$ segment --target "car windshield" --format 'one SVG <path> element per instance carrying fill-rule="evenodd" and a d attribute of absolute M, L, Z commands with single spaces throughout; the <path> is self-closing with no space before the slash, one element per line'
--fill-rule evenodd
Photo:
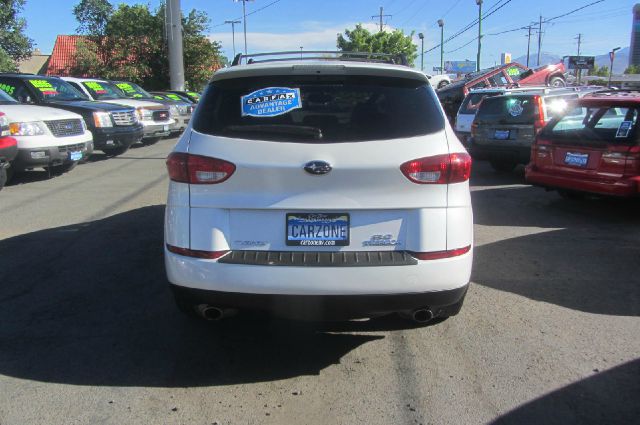
<path fill-rule="evenodd" d="M 26 80 L 26 83 L 34 88 L 37 96 L 40 100 L 49 101 L 68 101 L 89 100 L 86 96 L 67 82 L 58 78 L 39 78 L 37 79 L 30 79 Z"/>
<path fill-rule="evenodd" d="M 110 100 L 127 98 L 118 88 L 111 83 L 107 82 L 97 81 L 86 81 L 81 83 L 89 92 L 95 100 Z"/>
<path fill-rule="evenodd" d="M 129 82 L 116 82 L 115 85 L 123 93 L 125 97 L 132 98 L 153 98 L 153 95 L 152 95 L 137 84 Z"/>
<path fill-rule="evenodd" d="M 636 132 L 639 110 L 635 107 L 595 106 L 586 106 L 582 105 L 573 108 L 563 116 L 551 122 L 544 130 L 543 134 L 555 140 L 559 139 L 570 140 L 572 144 L 582 144 L 605 143 L 625 144 L 634 143 L 637 139 Z"/>
<path fill-rule="evenodd" d="M 17 101 L 0 89 L 0 104 L 13 104 L 18 103 Z"/>
<path fill-rule="evenodd" d="M 444 118 L 439 109 L 433 90 L 423 81 L 405 79 L 361 76 L 270 76 L 223 80 L 212 83 L 204 94 L 197 114 L 194 119 L 194 129 L 205 134 L 252 139 L 308 143 L 315 142 L 325 143 L 405 138 L 433 133 L 444 129 Z"/>

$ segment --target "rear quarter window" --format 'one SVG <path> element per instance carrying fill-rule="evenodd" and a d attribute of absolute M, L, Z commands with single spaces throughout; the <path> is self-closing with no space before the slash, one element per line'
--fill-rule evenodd
<path fill-rule="evenodd" d="M 269 76 L 231 79 L 216 81 L 210 84 L 200 101 L 193 125 L 196 131 L 211 135 L 258 140 L 310 143 L 331 143 L 404 138 L 430 134 L 444 129 L 444 117 L 439 107 L 435 95 L 428 82 L 406 79 L 359 76 Z M 247 96 L 264 89 L 272 89 L 273 93 L 283 93 L 297 103 L 281 108 L 277 106 L 261 116 L 248 115 Z"/>

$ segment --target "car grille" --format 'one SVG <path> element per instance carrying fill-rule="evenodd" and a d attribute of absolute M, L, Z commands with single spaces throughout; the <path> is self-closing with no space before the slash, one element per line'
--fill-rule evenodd
<path fill-rule="evenodd" d="M 114 121 L 117 126 L 130 126 L 134 124 L 136 120 L 135 116 L 134 111 L 117 111 L 111 113 Z"/>
<path fill-rule="evenodd" d="M 85 145 L 84 143 L 81 143 L 77 144 L 63 146 L 59 146 L 58 149 L 60 153 L 71 152 L 75 152 L 84 150 L 86 146 Z"/>
<path fill-rule="evenodd" d="M 267 251 L 239 250 L 231 252 L 218 260 L 219 263 L 272 266 L 298 266 L 321 267 L 350 267 L 393 266 L 416 265 L 418 261 L 405 251 L 358 251 L 324 252 L 278 251 Z"/>
<path fill-rule="evenodd" d="M 170 116 L 168 110 L 158 110 L 153 112 L 152 117 L 154 121 L 159 122 L 157 121 L 163 122 L 168 120 Z"/>
<path fill-rule="evenodd" d="M 80 119 L 67 119 L 67 120 L 63 120 L 45 121 L 45 123 L 51 132 L 55 137 L 66 137 L 79 135 L 83 134 L 84 130 Z"/>

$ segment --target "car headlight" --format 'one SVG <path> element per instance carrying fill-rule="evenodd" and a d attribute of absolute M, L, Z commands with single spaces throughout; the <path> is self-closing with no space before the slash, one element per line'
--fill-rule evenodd
<path fill-rule="evenodd" d="M 9 126 L 9 122 L 7 117 L 3 115 L 0 115 L 0 137 L 9 136 L 10 134 Z"/>
<path fill-rule="evenodd" d="M 94 123 L 96 127 L 100 128 L 103 127 L 113 127 L 113 122 L 112 122 L 110 114 L 107 112 L 93 112 Z"/>
<path fill-rule="evenodd" d="M 84 132 L 88 130 L 87 125 L 84 119 L 81 119 L 81 123 L 83 131 Z"/>
<path fill-rule="evenodd" d="M 43 122 L 15 122 L 9 124 L 10 134 L 13 136 L 35 136 L 42 135 L 46 134 L 46 128 Z"/>
<path fill-rule="evenodd" d="M 175 116 L 180 115 L 178 107 L 175 105 L 171 105 L 170 108 L 170 116 Z"/>
<path fill-rule="evenodd" d="M 148 120 L 152 120 L 153 111 L 149 110 L 150 109 L 142 108 L 141 107 L 136 109 L 136 114 L 139 120 L 142 121 Z"/>

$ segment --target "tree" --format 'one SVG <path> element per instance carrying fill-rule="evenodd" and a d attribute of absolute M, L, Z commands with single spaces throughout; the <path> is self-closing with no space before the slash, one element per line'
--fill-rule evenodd
<path fill-rule="evenodd" d="M 113 13 L 113 7 L 108 0 L 80 0 L 82 1 L 73 8 L 73 13 L 79 23 L 79 25 L 76 31 L 80 34 L 95 36 L 101 36 L 105 35 L 107 24 Z"/>
<path fill-rule="evenodd" d="M 26 19 L 17 17 L 19 13 L 23 8 L 25 0 L 0 0 L 0 71 L 13 71 L 17 70 L 17 62 L 29 58 L 31 54 L 33 44 L 32 40 L 24 35 L 24 31 L 26 26 Z"/>
<path fill-rule="evenodd" d="M 357 24 L 353 30 L 345 29 L 345 34 L 339 34 L 337 38 L 337 46 L 339 50 L 347 52 L 351 51 L 356 52 L 386 53 L 391 54 L 401 54 L 405 55 L 410 65 L 412 65 L 417 56 L 417 46 L 412 42 L 413 32 L 410 35 L 406 36 L 403 31 L 397 29 L 392 32 L 381 31 L 381 32 L 371 33 L 360 24 Z"/>
<path fill-rule="evenodd" d="M 594 65 L 594 68 L 591 70 L 589 70 L 588 75 L 591 76 L 597 76 L 608 77 L 609 73 L 609 67 L 607 66 L 603 66 L 599 67 L 598 65 Z"/>
<path fill-rule="evenodd" d="M 640 74 L 640 65 L 631 65 L 625 69 L 624 74 Z"/>
<path fill-rule="evenodd" d="M 123 79 L 136 82 L 150 89 L 166 89 L 169 85 L 169 66 L 164 24 L 165 4 L 152 12 L 148 5 L 132 5 L 120 4 L 117 9 L 110 12 L 103 28 L 92 25 L 105 10 L 101 8 L 87 9 L 93 12 L 86 14 L 75 14 L 80 23 L 79 29 L 84 28 L 90 29 L 89 36 L 77 45 L 76 63 L 72 71 L 74 74 L 98 76 L 110 79 Z M 209 40 L 205 35 L 209 28 L 209 19 L 205 12 L 193 10 L 182 18 L 183 32 L 183 48 L 185 68 L 185 80 L 189 89 L 199 89 L 208 81 L 216 65 L 221 62 L 220 44 Z M 106 0 L 82 0 L 76 9 L 84 3 L 104 3 Z"/>

